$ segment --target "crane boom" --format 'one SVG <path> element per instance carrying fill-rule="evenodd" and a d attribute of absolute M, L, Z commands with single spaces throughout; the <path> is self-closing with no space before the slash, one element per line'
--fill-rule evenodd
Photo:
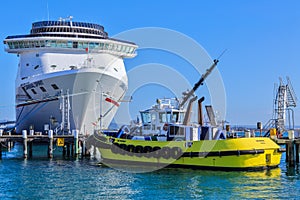
<path fill-rule="evenodd" d="M 180 104 L 179 107 L 182 107 L 186 102 L 194 93 L 205 80 L 208 76 L 213 70 L 216 66 L 219 61 L 218 59 L 215 59 L 213 62 L 212 66 L 208 69 L 206 70 L 205 74 L 202 75 L 200 79 L 197 83 L 195 83 L 194 87 L 189 91 L 184 93 L 184 95 L 183 99 Z"/>

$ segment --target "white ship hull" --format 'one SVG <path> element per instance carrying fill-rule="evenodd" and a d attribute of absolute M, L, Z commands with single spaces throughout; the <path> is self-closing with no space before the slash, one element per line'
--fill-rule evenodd
<path fill-rule="evenodd" d="M 84 69 L 64 71 L 51 74 L 43 75 L 45 79 L 37 79 L 32 82 L 38 87 L 28 88 L 27 90 L 36 88 L 37 96 L 46 95 L 38 88 L 42 86 L 45 88 L 48 94 L 42 98 L 34 98 L 34 101 L 26 101 L 26 102 L 17 100 L 16 117 L 17 115 L 16 128 L 19 133 L 23 130 L 28 130 L 32 127 L 35 131 L 44 132 L 45 124 L 49 125 L 51 129 L 59 128 L 62 118 L 62 113 L 63 97 L 66 98 L 68 94 L 70 108 L 69 113 L 69 118 L 70 130 L 77 129 L 83 134 L 91 134 L 95 128 L 99 128 L 100 124 L 101 123 L 103 129 L 107 129 L 119 106 L 118 101 L 122 98 L 126 91 L 127 87 L 127 79 L 126 75 L 121 79 L 105 74 L 104 74 L 102 70 L 91 68 L 84 68 Z M 54 84 L 60 87 L 56 90 L 50 86 Z M 103 116 L 100 123 L 100 116 Z M 110 91 L 108 95 L 106 91 Z"/>
<path fill-rule="evenodd" d="M 97 24 L 81 22 L 74 22 L 70 20 L 48 21 L 33 22 L 30 34 L 8 36 L 4 41 L 6 52 L 16 54 L 19 58 L 18 71 L 16 79 L 16 132 L 20 133 L 24 130 L 32 129 L 36 132 L 44 132 L 48 129 L 52 129 L 57 134 L 69 134 L 73 130 L 79 130 L 81 134 L 92 134 L 94 129 L 107 129 L 112 120 L 127 89 L 127 78 L 123 58 L 133 58 L 135 55 L 136 44 L 130 42 L 109 38 L 103 26 Z"/>

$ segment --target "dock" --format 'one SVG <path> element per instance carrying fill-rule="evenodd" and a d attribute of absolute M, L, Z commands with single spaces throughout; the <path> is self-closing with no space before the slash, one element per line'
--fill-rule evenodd
<path fill-rule="evenodd" d="M 32 148 L 34 144 L 40 145 L 41 144 L 47 144 L 48 146 L 47 154 L 49 158 L 53 158 L 54 145 L 64 148 L 62 152 L 64 158 L 65 156 L 70 157 L 70 156 L 75 157 L 80 154 L 84 156 L 89 154 L 87 150 L 86 145 L 87 136 L 81 135 L 77 133 L 80 131 L 73 130 L 71 134 L 67 135 L 54 135 L 52 130 L 50 130 L 45 134 L 41 134 L 40 132 L 36 133 L 30 132 L 28 135 L 26 130 L 23 130 L 22 135 L 20 134 L 13 135 L 9 133 L 5 133 L 0 130 L 0 159 L 2 159 L 2 153 L 5 148 L 9 151 L 13 146 L 17 142 L 23 144 L 23 158 L 30 158 L 33 156 L 33 152 Z"/>
<path fill-rule="evenodd" d="M 296 166 L 296 164 L 299 164 L 299 158 L 300 142 L 300 138 L 295 139 L 291 139 L 287 138 L 281 139 L 275 138 L 274 141 L 279 145 L 285 145 L 286 147 L 286 163 L 291 167 Z"/>

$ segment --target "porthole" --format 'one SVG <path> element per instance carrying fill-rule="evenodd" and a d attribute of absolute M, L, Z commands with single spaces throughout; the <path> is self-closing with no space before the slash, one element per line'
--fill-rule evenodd
<path fill-rule="evenodd" d="M 37 94 L 37 92 L 33 89 L 31 89 L 31 90 L 33 94 Z"/>
<path fill-rule="evenodd" d="M 40 88 L 42 92 L 47 92 L 45 88 L 44 87 L 40 87 Z"/>
<path fill-rule="evenodd" d="M 53 89 L 58 90 L 60 88 L 55 84 L 53 84 L 51 85 Z"/>

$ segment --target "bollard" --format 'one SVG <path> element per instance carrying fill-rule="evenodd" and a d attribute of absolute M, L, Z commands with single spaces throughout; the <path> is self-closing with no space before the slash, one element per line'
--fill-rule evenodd
<path fill-rule="evenodd" d="M 53 130 L 49 130 L 48 133 L 49 142 L 48 151 L 48 156 L 49 158 L 53 158 Z"/>
<path fill-rule="evenodd" d="M 294 140 L 295 138 L 294 134 L 294 130 L 289 130 L 288 133 L 288 137 L 290 140 Z"/>
<path fill-rule="evenodd" d="M 23 157 L 26 158 L 27 158 L 27 130 L 22 130 L 23 145 Z"/>
<path fill-rule="evenodd" d="M 4 135 L 3 134 L 3 129 L 0 129 L 0 136 Z"/>

